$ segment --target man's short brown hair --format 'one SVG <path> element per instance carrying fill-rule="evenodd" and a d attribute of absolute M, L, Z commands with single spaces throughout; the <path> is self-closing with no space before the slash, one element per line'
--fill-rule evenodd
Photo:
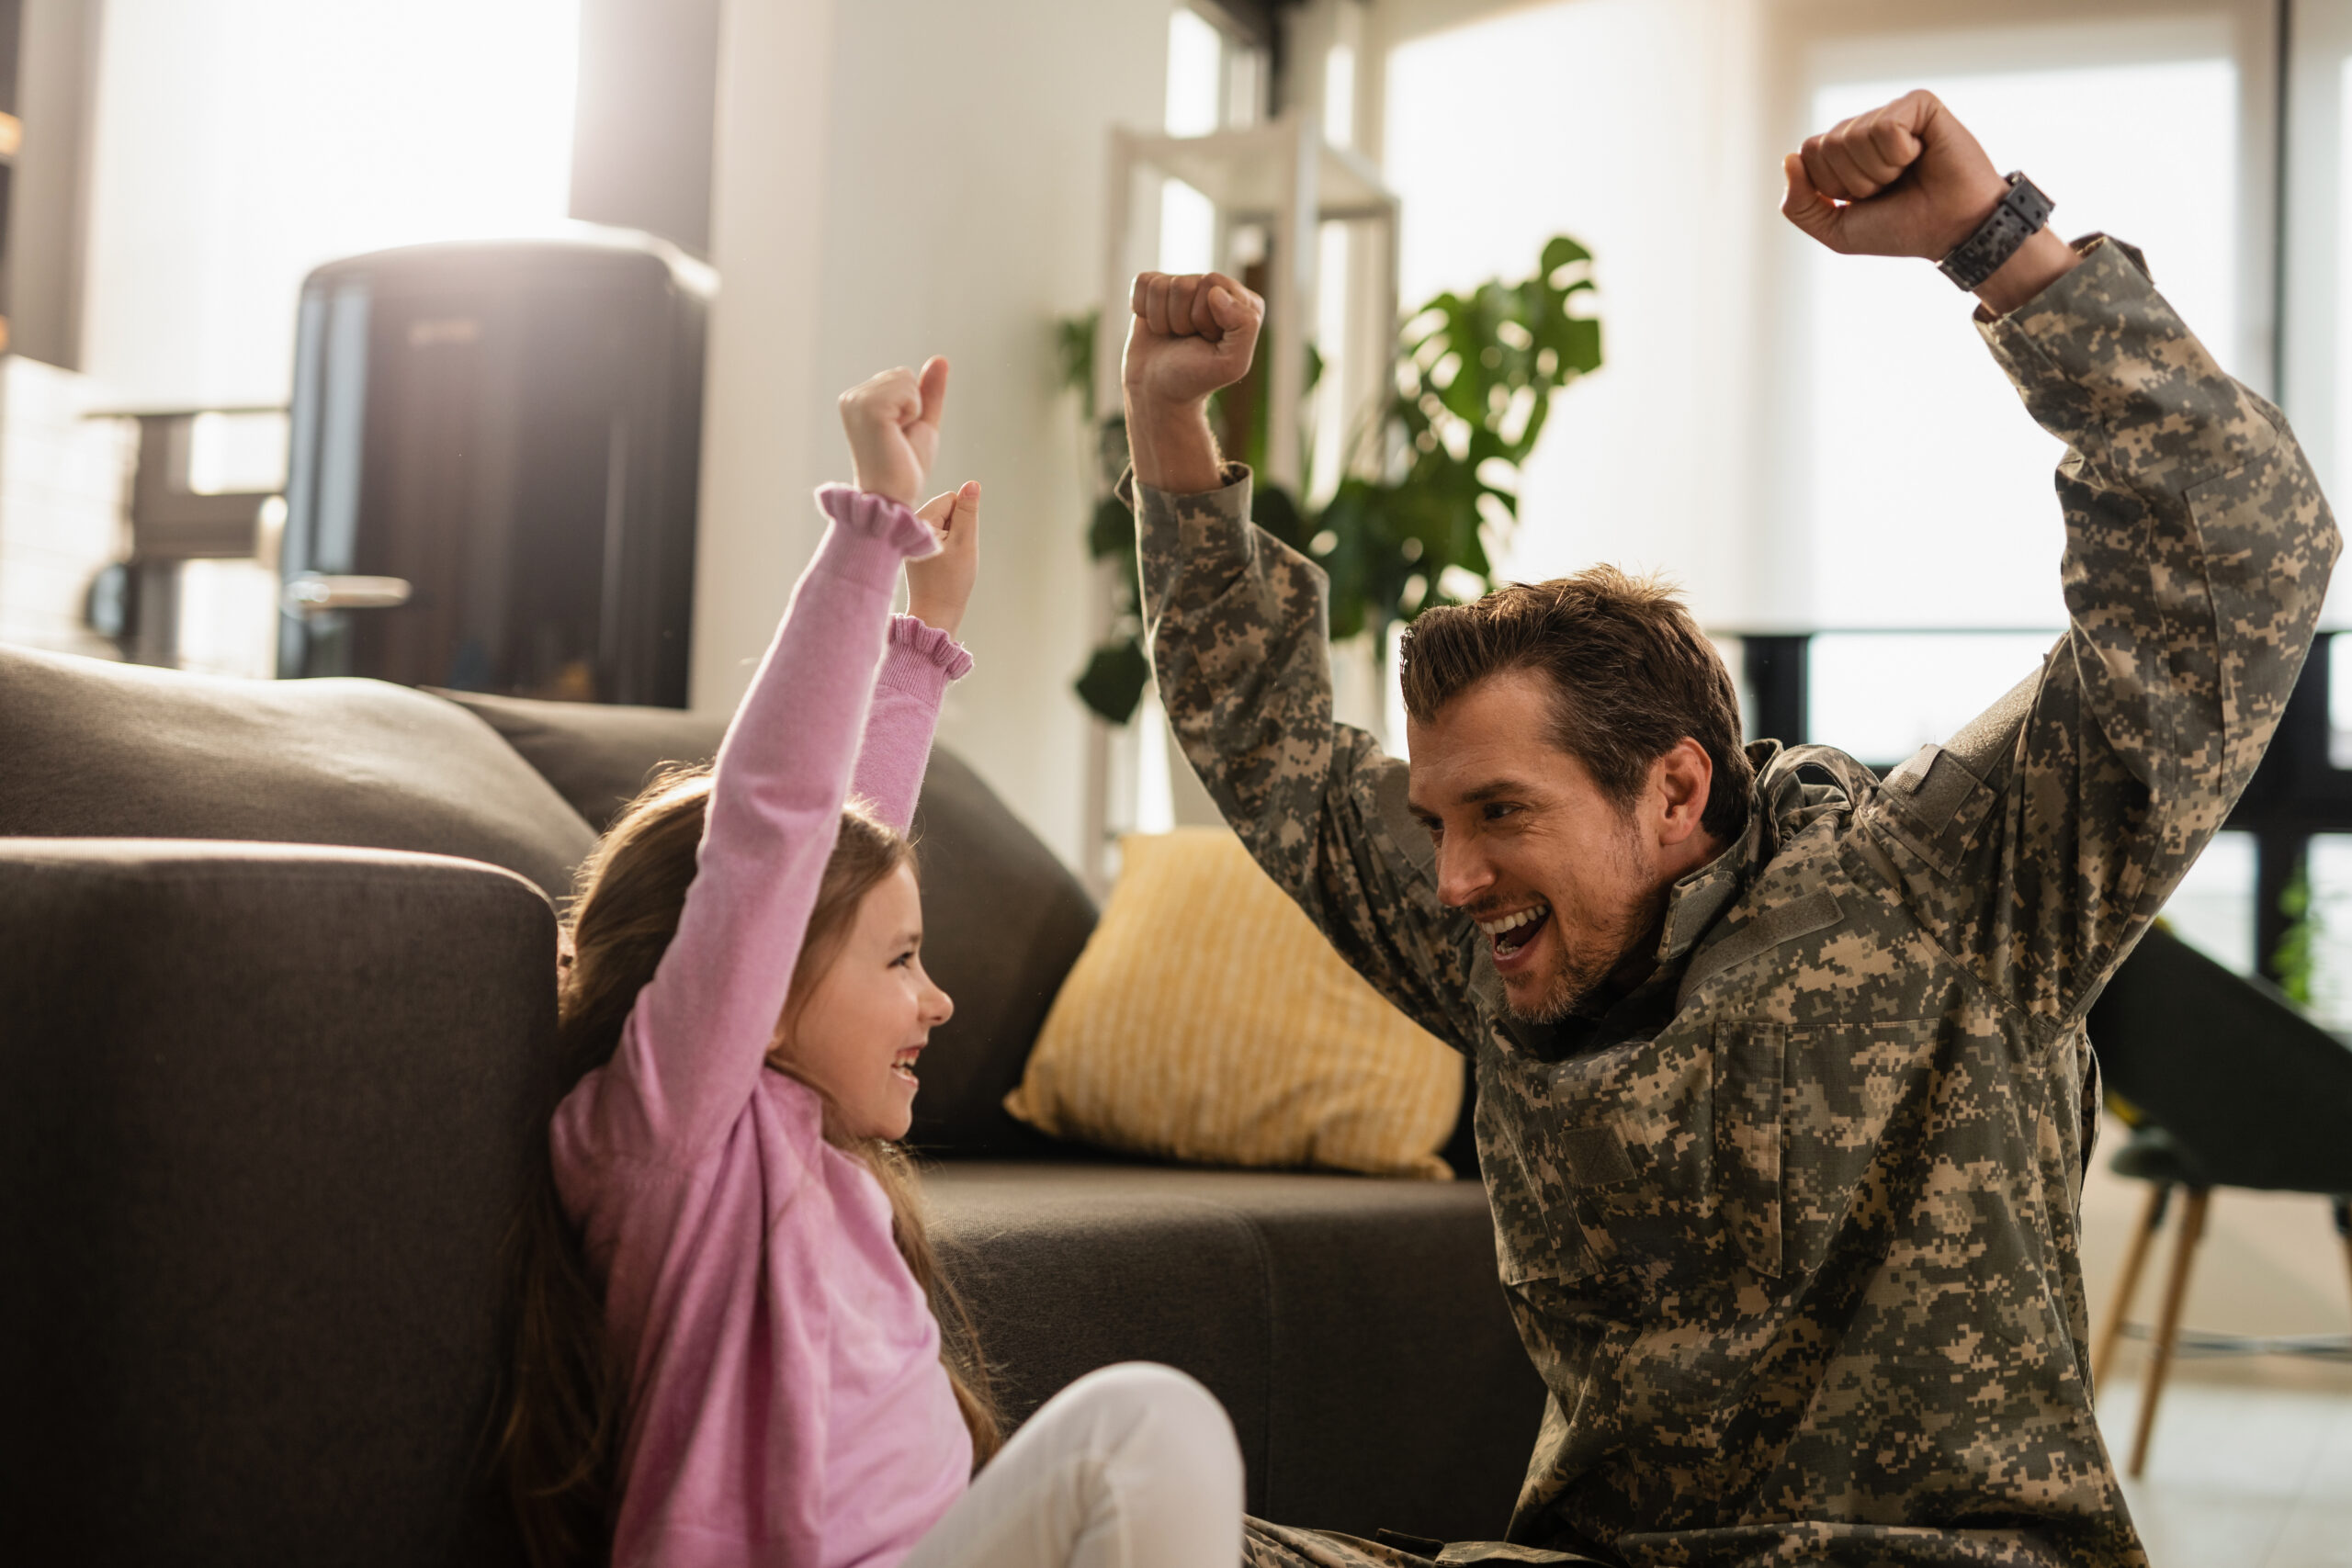
<path fill-rule="evenodd" d="M 1754 773 L 1744 750 L 1736 689 L 1722 659 L 1668 582 L 1603 565 L 1562 579 L 1504 587 L 1470 604 L 1434 607 L 1421 614 L 1404 632 L 1400 671 L 1407 711 L 1426 723 L 1460 693 L 1490 675 L 1522 669 L 1548 674 L 1554 687 L 1553 741 L 1584 765 L 1604 795 L 1622 807 L 1630 807 L 1646 782 L 1650 765 L 1687 737 L 1697 739 L 1710 757 L 1714 773 L 1701 826 L 1726 843 L 1744 830 Z"/>

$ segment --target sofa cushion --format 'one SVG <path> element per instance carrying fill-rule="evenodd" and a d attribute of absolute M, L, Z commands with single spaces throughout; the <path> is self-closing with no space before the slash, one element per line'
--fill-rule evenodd
<path fill-rule="evenodd" d="M 1498 1277 L 1490 1211 L 1480 1185 L 1088 1162 L 957 1161 L 926 1170 L 925 1188 L 942 1257 L 972 1308 L 1010 1415 L 1018 1419 L 1085 1371 L 1127 1359 L 1166 1361 L 1201 1379 L 1232 1415 L 1246 1461 L 1250 1511 L 1278 1522 L 1370 1535 L 1382 1527 L 1442 1540 L 1502 1537 L 1539 1427 L 1545 1393 L 1519 1341 Z"/>
<path fill-rule="evenodd" d="M 518 873 L 554 897 L 594 839 L 579 814 L 487 726 L 462 710 L 411 689 L 371 680 L 243 681 L 0 647 L 0 729 L 7 747 L 0 764 L 0 834 L 266 840 L 426 852 L 484 861 Z"/>
<path fill-rule="evenodd" d="M 467 708 L 492 727 L 600 834 L 664 763 L 707 763 L 714 758 L 728 724 L 727 716 L 654 707 L 556 702 L 427 687 L 433 694 Z"/>
<path fill-rule="evenodd" d="M 1272 881 L 1229 829 L 1193 827 L 1123 838 L 1121 876 L 1096 930 L 1061 988 L 1007 1109 L 1020 1120 L 1059 1136 L 1133 1153 L 1212 1165 L 1308 1168 L 1445 1179 L 1453 1173 L 1438 1154 L 1459 1118 L 1464 1083 L 1462 1058 L 1403 1014 L 1341 959 L 1299 906 Z"/>
<path fill-rule="evenodd" d="M 967 765 L 945 750 L 934 750 L 913 823 L 923 882 L 926 967 L 956 1005 L 925 1055 L 910 1142 L 943 1152 L 1052 1156 L 1063 1145 L 1015 1121 L 1001 1109 L 1004 1096 L 1019 1082 L 1030 1048 L 1062 981 L 1094 928 L 1095 908 L 1075 878 Z M 469 708 L 501 734 L 600 830 L 662 762 L 707 762 L 724 736 L 725 718 L 664 709 L 578 705 L 450 691 L 440 694 Z"/>
<path fill-rule="evenodd" d="M 1021 1078 L 1030 1050 L 1058 990 L 1094 928 L 1097 908 L 1073 875 L 964 761 L 942 749 L 933 752 L 914 822 L 923 884 L 925 966 L 956 1002 L 956 1012 L 924 1055 L 910 1142 L 930 1149 L 971 1154 L 1051 1156 L 1065 1146 L 1008 1115 L 1002 1102 Z"/>

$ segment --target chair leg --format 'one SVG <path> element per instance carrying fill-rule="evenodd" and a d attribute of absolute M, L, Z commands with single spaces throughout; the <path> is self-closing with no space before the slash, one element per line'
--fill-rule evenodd
<path fill-rule="evenodd" d="M 2136 1292 L 2152 1242 L 2164 1222 L 2172 1190 L 2171 1183 L 2152 1183 L 2141 1224 L 2132 1236 L 2123 1263 L 2121 1274 L 2100 1330 L 2093 1344 L 2092 1382 L 2094 1397 L 2105 1388 L 2113 1355 Z"/>
<path fill-rule="evenodd" d="M 2211 1195 L 2211 1189 L 2190 1188 L 2176 1247 L 2173 1268 L 2167 1282 L 2138 1416 L 2128 1474 L 2136 1480 L 2143 1472 L 2154 1419 L 2176 1345 L 2180 1314 L 2197 1247 L 2201 1238 Z"/>

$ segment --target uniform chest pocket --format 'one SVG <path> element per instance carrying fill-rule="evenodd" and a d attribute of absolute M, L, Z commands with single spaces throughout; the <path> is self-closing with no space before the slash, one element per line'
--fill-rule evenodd
<path fill-rule="evenodd" d="M 1875 1222 L 1855 1203 L 1875 1164 L 1902 1154 L 1893 1142 L 1902 1118 L 1925 1109 L 1938 1031 L 1933 1020 L 1870 1024 L 1799 1025 L 1742 1021 L 1719 1022 L 1714 1031 L 1712 1146 L 1717 1215 L 1741 1258 L 1759 1275 L 1810 1272 L 1836 1247 Z"/>
<path fill-rule="evenodd" d="M 1710 1071 L 1706 1034 L 1677 1032 L 1666 1037 L 1623 1041 L 1550 1064 L 1522 1059 L 1505 1063 L 1491 1098 L 1482 1084 L 1481 1114 L 1509 1111 L 1495 1131 L 1522 1163 L 1526 1208 L 1543 1223 L 1518 1227 L 1530 1238 L 1543 1240 L 1545 1257 L 1513 1258 L 1506 1246 L 1505 1269 L 1568 1281 L 1597 1273 L 1628 1277 L 1647 1287 L 1657 1287 L 1691 1260 L 1687 1240 L 1703 1221 L 1703 1178 L 1708 1163 L 1695 1131 L 1702 1122 Z M 1511 1229 L 1498 1202 L 1498 1225 Z"/>

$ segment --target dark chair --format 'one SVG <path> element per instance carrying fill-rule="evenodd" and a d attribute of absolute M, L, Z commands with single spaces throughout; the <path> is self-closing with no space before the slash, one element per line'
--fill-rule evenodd
<path fill-rule="evenodd" d="M 2352 1051 L 2306 1017 L 2273 987 L 2240 976 L 2160 928 L 2151 931 L 2115 976 L 2088 1017 L 2109 1096 L 2135 1122 L 2133 1134 L 2110 1163 L 2117 1173 L 2153 1184 L 2142 1224 L 2130 1243 L 2119 1288 L 2094 1345 L 2093 1382 L 2102 1388 L 2154 1234 L 2162 1227 L 2176 1189 L 2186 1192 L 2185 1212 L 2160 1312 L 2127 1472 L 2140 1475 L 2178 1333 L 2179 1314 L 2214 1187 L 2311 1192 L 2332 1199 L 2335 1222 L 2352 1265 Z"/>

